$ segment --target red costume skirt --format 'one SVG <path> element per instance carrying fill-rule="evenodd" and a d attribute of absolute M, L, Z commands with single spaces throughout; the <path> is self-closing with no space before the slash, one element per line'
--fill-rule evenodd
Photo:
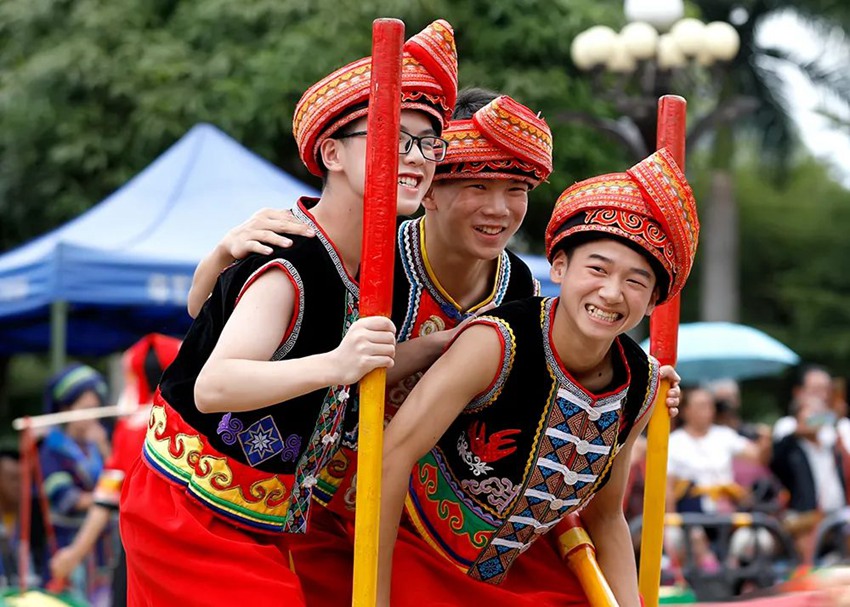
<path fill-rule="evenodd" d="M 137 459 L 123 485 L 120 508 L 120 529 L 127 556 L 128 589 L 127 606 L 132 607 L 227 607 L 249 605 L 304 607 L 306 603 L 297 578 L 292 569 L 287 536 L 251 533 L 238 529 L 189 497 L 182 488 L 168 482 L 148 467 L 141 459 Z"/>
<path fill-rule="evenodd" d="M 583 591 L 556 549 L 554 534 L 541 538 L 524 554 L 515 561 L 505 582 L 499 585 L 493 585 L 471 579 L 437 553 L 406 522 L 400 527 L 394 555 L 391 607 L 468 607 L 477 603 L 489 607 L 571 607 L 589 605 Z M 310 607 L 346 607 L 351 604 L 351 591 L 353 564 L 353 523 L 321 507 L 315 507 L 311 513 L 310 529 L 306 535 L 291 538 L 290 545 L 296 570 Z"/>
<path fill-rule="evenodd" d="M 402 525 L 395 548 L 392 587 L 392 607 L 417 607 L 424 605 L 439 607 L 480 605 L 488 607 L 569 607 L 589 605 L 580 584 L 558 552 L 553 533 L 541 538 L 514 562 L 505 581 L 495 585 L 475 580 L 465 574 L 436 552 L 408 525 Z"/>

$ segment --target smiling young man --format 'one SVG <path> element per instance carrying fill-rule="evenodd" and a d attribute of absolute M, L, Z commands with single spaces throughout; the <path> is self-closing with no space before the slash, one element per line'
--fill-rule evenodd
<path fill-rule="evenodd" d="M 271 255 L 251 255 L 227 268 L 218 278 L 212 294 L 191 327 L 174 363 L 166 370 L 155 398 L 141 461 L 134 466 L 123 486 L 121 529 L 127 553 L 128 605 L 226 606 L 240 604 L 304 606 L 305 600 L 292 566 L 288 538 L 309 532 L 316 477 L 338 449 L 342 424 L 359 379 L 371 369 L 392 366 L 395 333 L 390 319 L 375 317 L 357 320 L 358 286 L 355 277 L 360 264 L 366 140 L 355 133 L 365 128 L 370 89 L 371 58 L 365 58 L 339 69 L 309 89 L 296 106 L 293 127 L 301 158 L 310 171 L 325 178 L 320 200 L 300 200 L 295 215 L 314 230 L 316 238 L 295 238 L 291 248 L 273 250 Z M 436 163 L 432 153 L 455 101 L 457 65 L 453 33 L 448 23 L 438 20 L 404 44 L 401 115 L 399 213 L 413 213 L 430 186 Z"/>
<path fill-rule="evenodd" d="M 545 236 L 552 280 L 561 285 L 559 298 L 532 298 L 510 303 L 465 325 L 445 354 L 422 377 L 388 427 L 385 438 L 381 540 L 380 606 L 389 605 L 391 565 L 397 569 L 391 588 L 393 607 L 419 606 L 424 595 L 432 605 L 465 605 L 474 600 L 493 606 L 555 606 L 587 604 L 579 585 L 562 562 L 549 531 L 567 514 L 579 509 L 585 526 L 596 545 L 598 560 L 621 605 L 639 605 L 637 579 L 631 541 L 622 510 L 631 446 L 646 424 L 659 382 L 659 365 L 624 334 L 657 306 L 680 291 L 691 269 L 699 231 L 692 191 L 672 159 L 663 149 L 626 172 L 594 178 L 571 186 L 560 196 Z M 417 533 L 398 523 L 404 503 Z"/>
<path fill-rule="evenodd" d="M 433 187 L 423 201 L 425 217 L 403 222 L 399 228 L 395 269 L 393 319 L 398 331 L 395 365 L 388 372 L 387 419 L 391 418 L 423 372 L 442 352 L 459 325 L 482 309 L 533 295 L 538 289 L 529 269 L 505 247 L 525 216 L 529 192 L 551 172 L 551 135 L 545 122 L 524 106 L 509 98 L 478 89 L 460 92 L 453 118 L 441 136 L 449 143 L 445 159 L 438 165 Z M 327 577 L 350 581 L 353 564 L 353 528 L 356 491 L 357 416 L 346 416 L 341 448 L 319 476 L 313 497 L 328 509 L 315 514 L 313 532 L 291 544 L 295 563 L 309 604 L 326 607 L 351 603 L 350 584 L 342 582 L 329 589 Z"/>

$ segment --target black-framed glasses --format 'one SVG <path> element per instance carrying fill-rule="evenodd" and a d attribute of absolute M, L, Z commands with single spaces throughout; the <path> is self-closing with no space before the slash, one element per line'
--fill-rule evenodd
<path fill-rule="evenodd" d="M 398 151 L 400 155 L 405 155 L 409 153 L 415 143 L 426 160 L 437 162 L 441 162 L 445 158 L 448 146 L 448 142 L 441 138 L 433 135 L 419 136 L 412 135 L 400 130 Z M 347 133 L 338 135 L 332 138 L 339 139 L 343 139 L 367 135 L 367 131 L 354 131 Z"/>

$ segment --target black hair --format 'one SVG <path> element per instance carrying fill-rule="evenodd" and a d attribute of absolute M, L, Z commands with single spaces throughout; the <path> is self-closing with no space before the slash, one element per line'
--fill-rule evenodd
<path fill-rule="evenodd" d="M 452 116 L 452 120 L 462 120 L 471 119 L 475 113 L 495 99 L 500 96 L 497 92 L 487 89 L 476 87 L 471 87 L 461 90 L 458 94 L 454 109 Z"/>
<path fill-rule="evenodd" d="M 659 301 L 666 299 L 670 282 L 668 273 L 657 259 L 642 247 L 629 239 L 615 234 L 593 231 L 586 231 L 571 235 L 563 239 L 552 252 L 551 259 L 560 251 L 564 252 L 569 262 L 573 252 L 579 246 L 602 239 L 610 239 L 626 246 L 641 255 L 650 265 L 655 275 Z"/>

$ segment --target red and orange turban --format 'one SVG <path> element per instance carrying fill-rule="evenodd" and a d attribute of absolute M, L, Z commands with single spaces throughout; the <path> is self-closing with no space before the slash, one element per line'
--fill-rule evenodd
<path fill-rule="evenodd" d="M 371 57 L 366 57 L 342 67 L 315 84 L 306 91 L 295 108 L 293 130 L 302 160 L 313 175 L 322 176 L 322 171 L 317 157 L 320 144 L 347 124 L 366 115 L 370 91 Z M 402 94 L 402 109 L 413 109 L 429 113 L 443 126 L 451 115 L 457 95 L 457 56 L 453 31 L 449 23 L 438 19 L 405 43 L 403 49 L 401 82 Z"/>
<path fill-rule="evenodd" d="M 647 252 L 665 272 L 667 280 L 659 280 L 669 285 L 665 292 L 660 293 L 659 304 L 680 292 L 691 270 L 698 242 L 699 224 L 693 193 L 682 172 L 666 149 L 662 149 L 642 161 L 624 173 L 602 175 L 575 184 L 564 191 L 558 199 L 546 231 L 545 242 L 547 256 L 551 261 L 559 245 L 564 243 L 565 239 L 595 232 L 621 238 Z"/>
<path fill-rule="evenodd" d="M 525 106 L 506 96 L 500 96 L 476 112 L 470 120 L 452 120 L 441 136 L 449 142 L 445 160 L 438 165 L 434 180 L 459 179 L 516 179 L 527 182 L 533 188 L 546 179 L 552 171 L 552 134 L 546 122 Z"/>

